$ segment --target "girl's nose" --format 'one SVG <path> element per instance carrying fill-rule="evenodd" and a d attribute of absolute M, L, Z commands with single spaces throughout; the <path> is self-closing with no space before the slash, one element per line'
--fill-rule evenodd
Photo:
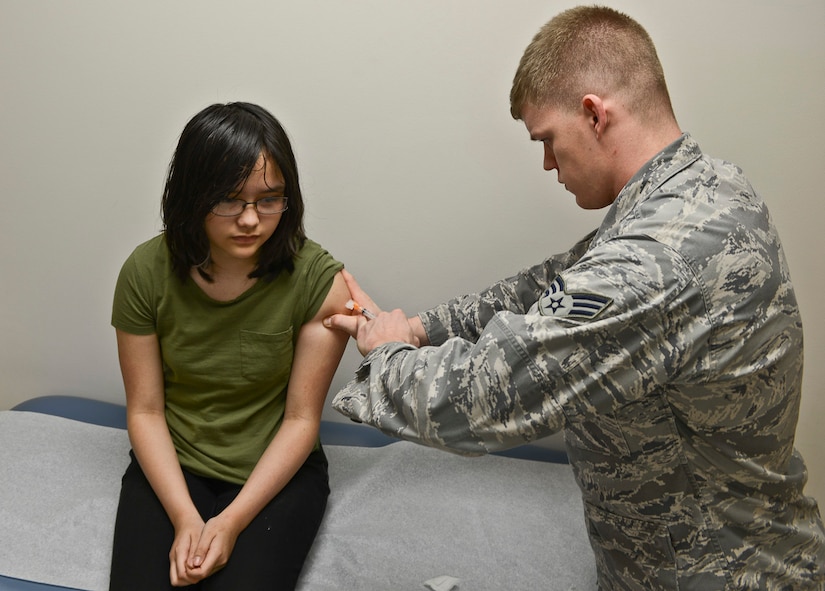
<path fill-rule="evenodd" d="M 259 223 L 258 213 L 254 203 L 247 203 L 240 215 L 238 216 L 237 223 L 243 226 L 253 226 Z"/>

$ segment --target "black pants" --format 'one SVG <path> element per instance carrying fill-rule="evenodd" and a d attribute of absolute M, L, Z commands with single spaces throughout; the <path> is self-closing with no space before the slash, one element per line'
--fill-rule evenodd
<path fill-rule="evenodd" d="M 205 591 L 254 591 L 293 590 L 323 517 L 329 493 L 327 463 L 323 450 L 312 453 L 287 486 L 265 507 L 239 536 L 229 560 L 224 568 L 197 584 L 185 588 Z M 159 591 L 175 589 L 171 586 L 169 554 L 174 538 L 173 526 L 132 453 L 132 460 L 123 477 L 115 528 L 110 585 L 110 591 Z M 183 470 L 192 500 L 205 521 L 221 512 L 239 493 L 241 486 L 194 475 Z"/>

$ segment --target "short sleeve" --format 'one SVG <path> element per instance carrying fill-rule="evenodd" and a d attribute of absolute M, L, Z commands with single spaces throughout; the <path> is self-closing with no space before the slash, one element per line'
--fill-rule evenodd
<path fill-rule="evenodd" d="M 151 273 L 139 264 L 139 254 L 136 249 L 126 261 L 121 269 L 116 283 L 113 303 L 111 323 L 115 328 L 131 334 L 144 335 L 156 333 L 156 315 L 153 304 Z"/>
<path fill-rule="evenodd" d="M 330 253 L 311 240 L 307 241 L 299 256 L 303 259 L 301 263 L 304 270 L 306 305 L 304 313 L 304 322 L 309 321 L 318 312 L 332 285 L 334 277 L 344 266 L 341 262 L 337 261 Z"/>

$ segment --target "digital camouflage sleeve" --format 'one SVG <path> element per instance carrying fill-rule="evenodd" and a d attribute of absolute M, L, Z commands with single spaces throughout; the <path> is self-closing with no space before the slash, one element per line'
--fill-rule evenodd
<path fill-rule="evenodd" d="M 596 557 L 601 589 L 742 590 L 821 589 L 825 588 L 825 533 L 815 500 L 802 494 L 808 473 L 793 444 L 801 394 L 802 326 L 784 254 L 766 208 L 737 167 L 703 155 L 695 141 L 686 134 L 639 170 L 615 201 L 600 228 L 568 252 L 473 295 L 459 298 L 420 315 L 432 346 L 417 348 L 396 342 L 381 346 L 365 357 L 354 378 L 332 401 L 338 411 L 399 438 L 461 453 L 478 454 L 518 445 L 564 429 L 569 459 L 582 491 L 586 525 Z"/>

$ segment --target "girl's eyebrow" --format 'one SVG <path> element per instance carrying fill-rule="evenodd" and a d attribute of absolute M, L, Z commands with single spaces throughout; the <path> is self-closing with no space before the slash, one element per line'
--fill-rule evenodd
<path fill-rule="evenodd" d="M 286 186 L 285 183 L 280 183 L 273 187 L 266 186 L 266 188 L 261 190 L 256 193 L 258 195 L 264 195 L 272 193 L 282 196 L 285 191 Z M 242 191 L 232 191 L 228 196 L 233 199 L 241 195 Z"/>

